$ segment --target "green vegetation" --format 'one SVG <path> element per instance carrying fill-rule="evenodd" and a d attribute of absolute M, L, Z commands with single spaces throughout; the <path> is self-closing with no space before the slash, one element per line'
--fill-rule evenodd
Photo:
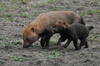
<path fill-rule="evenodd" d="M 21 41 L 17 41 L 17 44 L 23 43 Z"/>
<path fill-rule="evenodd" d="M 7 37 L 5 38 L 4 39 L 8 41 L 9 40 L 11 39 Z"/>
<path fill-rule="evenodd" d="M 5 10 L 6 4 L 5 2 L 0 2 L 0 11 L 1 11 Z"/>
<path fill-rule="evenodd" d="M 4 7 L 0 7 L 0 11 L 3 11 L 4 9 Z"/>
<path fill-rule="evenodd" d="M 34 5 L 35 8 L 43 6 L 46 6 L 52 3 L 64 1 L 62 0 L 50 0 L 46 2 L 42 2 L 39 4 Z M 53 10 L 59 10 L 59 7 L 54 6 Z"/>
<path fill-rule="evenodd" d="M 89 36 L 88 39 L 88 40 L 98 42 L 100 41 L 98 37 L 100 37 L 100 33 L 93 32 L 91 31 Z"/>
<path fill-rule="evenodd" d="M 0 37 L 0 40 L 3 40 L 3 37 Z"/>
<path fill-rule="evenodd" d="M 14 2 L 18 2 L 22 0 L 20 0 L 11 0 Z"/>
<path fill-rule="evenodd" d="M 82 11 L 80 15 L 82 16 L 89 15 L 97 14 L 99 11 L 87 10 L 83 10 L 85 11 Z"/>
<path fill-rule="evenodd" d="M 55 6 L 51 9 L 54 10 L 60 10 L 60 7 L 56 6 Z"/>
<path fill-rule="evenodd" d="M 62 0 L 49 0 L 48 3 L 59 2 L 64 1 Z"/>
<path fill-rule="evenodd" d="M 53 41 L 50 41 L 50 45 L 55 44 L 57 42 Z"/>
<path fill-rule="evenodd" d="M 0 60 L 0 64 L 1 62 L 2 64 L 6 62 L 4 60 Z"/>
<path fill-rule="evenodd" d="M 17 41 L 16 43 L 15 41 L 15 45 L 21 45 L 23 43 L 21 41 Z"/>
<path fill-rule="evenodd" d="M 14 19 L 10 17 L 6 18 L 6 20 L 8 20 L 13 21 Z"/>
<path fill-rule="evenodd" d="M 60 53 L 57 51 L 51 51 L 51 54 L 54 54 L 56 56 L 60 56 Z"/>
<path fill-rule="evenodd" d="M 52 55 L 48 55 L 47 58 L 52 58 Z"/>
<path fill-rule="evenodd" d="M 22 17 L 30 17 L 28 14 L 22 13 L 19 15 Z"/>
<path fill-rule="evenodd" d="M 21 62 L 27 60 L 29 59 L 27 58 L 22 57 L 18 56 L 20 57 L 14 56 L 8 56 L 10 57 L 15 61 L 20 61 Z"/>
<path fill-rule="evenodd" d="M 13 47 L 12 46 L 12 44 L 10 43 L 6 43 L 2 45 L 7 48 Z"/>
<path fill-rule="evenodd" d="M 9 21 L 15 20 L 13 18 L 13 14 L 10 13 L 6 14 L 0 15 L 1 18 L 5 18 L 7 20 L 11 20 Z"/>
<path fill-rule="evenodd" d="M 32 0 L 21 0 L 21 3 L 26 4 Z"/>

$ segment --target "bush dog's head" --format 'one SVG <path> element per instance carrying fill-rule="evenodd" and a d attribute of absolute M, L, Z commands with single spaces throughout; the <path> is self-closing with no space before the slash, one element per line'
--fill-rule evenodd
<path fill-rule="evenodd" d="M 33 44 L 37 39 L 38 41 L 39 37 L 37 33 L 37 32 L 34 27 L 27 26 L 24 30 L 23 33 L 23 42 L 24 40 L 23 44 L 23 48 L 28 48 L 31 44 L 32 46 L 32 42 Z"/>
<path fill-rule="evenodd" d="M 60 20 L 56 22 L 56 26 L 58 27 L 65 28 L 69 25 L 68 24 L 66 21 L 60 21 Z"/>

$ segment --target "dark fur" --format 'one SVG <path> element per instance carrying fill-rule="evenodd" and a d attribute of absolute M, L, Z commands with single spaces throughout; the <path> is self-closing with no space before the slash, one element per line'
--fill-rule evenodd
<path fill-rule="evenodd" d="M 62 33 L 64 33 L 65 31 L 64 32 L 62 27 L 58 28 L 60 27 L 55 27 L 54 32 L 59 33 L 59 31 L 61 31 L 63 32 L 61 33 L 60 34 L 61 37 L 59 39 L 57 43 L 57 45 L 60 45 L 60 42 L 63 41 L 64 41 L 62 37 L 63 34 Z M 80 23 L 84 25 L 86 25 L 82 17 L 83 16 L 79 16 L 81 17 Z"/>
<path fill-rule="evenodd" d="M 60 45 L 61 41 L 64 41 L 65 40 L 63 36 L 64 31 L 65 32 L 63 28 L 64 27 L 59 27 L 61 28 L 54 26 L 53 29 L 53 31 L 49 30 L 50 29 L 45 29 L 41 35 L 39 36 L 42 36 L 40 43 L 43 48 L 49 48 L 49 44 L 48 46 L 50 38 L 53 34 L 58 33 L 60 33 L 61 37 L 59 39 L 57 43 L 57 45 Z M 80 15 L 81 18 L 80 23 L 84 25 L 85 25 L 85 23 L 82 17 Z M 71 18 L 68 19 L 72 20 L 69 22 L 73 22 L 73 18 L 74 20 L 73 16 L 73 14 Z"/>
<path fill-rule="evenodd" d="M 86 25 L 82 17 L 83 16 L 79 16 L 81 17 L 81 24 Z"/>
<path fill-rule="evenodd" d="M 48 44 L 49 44 L 50 37 L 54 34 L 54 32 L 48 29 L 45 29 L 42 34 L 40 34 L 41 39 L 40 43 L 43 48 L 47 48 L 48 50 L 49 46 Z"/>
<path fill-rule="evenodd" d="M 82 49 L 81 48 L 84 44 L 86 49 L 87 47 L 88 49 L 88 44 L 86 38 L 88 37 L 89 33 L 90 30 L 94 28 L 93 26 L 85 27 L 84 25 L 80 24 L 77 23 L 77 24 L 66 25 L 68 26 L 65 28 L 61 27 L 63 26 L 58 26 L 62 28 L 61 33 L 60 31 L 61 37 L 59 43 L 58 41 L 59 45 L 61 42 L 66 40 L 67 38 L 68 40 L 64 46 L 62 47 L 66 47 L 65 48 L 69 45 L 72 40 L 73 42 L 76 50 Z M 79 46 L 78 48 L 78 42 L 77 41 L 79 38 L 81 42 Z"/>

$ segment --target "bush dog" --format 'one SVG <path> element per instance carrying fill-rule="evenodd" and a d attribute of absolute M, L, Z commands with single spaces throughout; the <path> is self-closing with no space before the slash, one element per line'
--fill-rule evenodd
<path fill-rule="evenodd" d="M 50 48 L 49 47 L 49 41 L 51 36 L 55 33 L 57 33 L 53 31 L 54 28 L 53 27 L 57 21 L 58 20 L 66 21 L 66 22 L 70 24 L 75 23 L 80 23 L 85 25 L 84 21 L 83 21 L 82 17 L 81 17 L 77 14 L 75 12 L 69 11 L 52 11 L 50 12 L 44 13 L 38 16 L 33 20 L 35 21 L 33 21 L 27 26 L 26 27 L 23 32 L 23 42 L 24 40 L 23 44 L 23 48 L 27 48 L 28 47 L 33 43 L 39 39 L 41 36 L 41 40 L 40 43 L 42 47 Z M 58 32 L 59 34 L 59 31 Z"/>
<path fill-rule="evenodd" d="M 68 40 L 65 45 L 62 46 L 66 48 L 68 45 L 69 45 L 72 40 L 75 47 L 75 50 L 79 50 L 84 44 L 86 49 L 87 47 L 88 49 L 88 44 L 86 38 L 88 37 L 89 33 L 90 30 L 94 28 L 93 26 L 86 27 L 86 26 L 78 23 L 74 23 L 69 25 L 66 21 L 59 21 L 56 23 L 56 27 L 57 26 L 61 29 L 57 29 L 60 30 L 60 34 L 61 34 L 62 41 L 65 41 L 67 38 Z M 79 47 L 78 44 L 77 40 L 80 39 L 80 42 L 81 40 Z M 60 42 L 61 44 L 61 41 Z"/>

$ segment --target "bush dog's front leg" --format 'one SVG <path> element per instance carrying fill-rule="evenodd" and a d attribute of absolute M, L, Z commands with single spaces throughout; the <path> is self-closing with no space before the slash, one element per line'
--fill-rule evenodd
<path fill-rule="evenodd" d="M 54 33 L 50 30 L 46 30 L 46 32 L 44 36 L 42 37 L 40 42 L 42 47 L 45 48 L 49 49 L 49 44 L 50 38 L 53 34 Z"/>
<path fill-rule="evenodd" d="M 40 43 L 43 48 L 45 45 L 45 41 L 46 39 L 44 35 L 41 39 Z"/>

